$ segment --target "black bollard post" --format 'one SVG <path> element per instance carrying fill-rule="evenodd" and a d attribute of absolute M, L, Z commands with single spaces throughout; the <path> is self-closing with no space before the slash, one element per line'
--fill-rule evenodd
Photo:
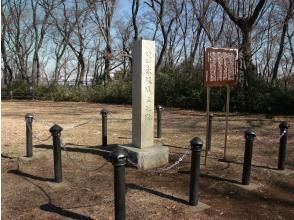
<path fill-rule="evenodd" d="M 157 138 L 161 138 L 162 133 L 161 128 L 161 116 L 163 108 L 163 107 L 159 105 L 156 107 L 157 113 Z"/>
<path fill-rule="evenodd" d="M 245 185 L 249 185 L 250 182 L 251 170 L 252 155 L 253 149 L 253 143 L 254 139 L 256 136 L 255 132 L 251 130 L 247 130 L 245 133 L 245 140 L 246 138 L 245 146 L 244 161 L 243 165 L 243 169 L 242 184 Z"/>
<path fill-rule="evenodd" d="M 100 112 L 102 116 L 102 146 L 107 146 L 107 117 L 108 111 L 106 109 L 102 109 Z"/>
<path fill-rule="evenodd" d="M 208 132 L 207 144 L 208 150 L 209 151 L 211 151 L 211 139 L 212 127 L 213 113 L 210 113 L 209 116 Z"/>
<path fill-rule="evenodd" d="M 117 148 L 111 153 L 110 158 L 111 158 L 114 169 L 114 188 L 115 208 L 115 220 L 124 220 L 125 218 L 125 187 L 126 189 L 125 182 L 125 170 L 126 160 L 128 155 L 126 151 L 121 148 Z"/>
<path fill-rule="evenodd" d="M 62 168 L 61 149 L 61 140 L 60 142 L 61 131 L 64 130 L 60 126 L 55 124 L 55 125 L 52 126 L 49 131 L 51 132 L 53 139 L 53 147 L 54 165 L 54 181 L 58 183 L 62 182 Z"/>
<path fill-rule="evenodd" d="M 32 129 L 33 115 L 31 113 L 27 113 L 25 116 L 26 126 L 26 155 L 27 157 L 31 157 L 33 156 L 32 143 Z"/>
<path fill-rule="evenodd" d="M 197 206 L 198 204 L 198 195 L 199 189 L 198 189 L 200 173 L 200 161 L 201 149 L 203 145 L 203 143 L 201 139 L 197 137 L 195 137 L 190 141 L 191 145 L 191 149 L 192 153 L 191 158 L 191 170 L 190 183 L 190 187 L 189 204 L 192 206 Z"/>
<path fill-rule="evenodd" d="M 289 127 L 288 122 L 281 122 L 279 126 L 280 130 L 280 144 L 279 153 L 278 166 L 278 170 L 283 170 L 285 169 L 286 151 L 287 142 L 288 130 Z"/>

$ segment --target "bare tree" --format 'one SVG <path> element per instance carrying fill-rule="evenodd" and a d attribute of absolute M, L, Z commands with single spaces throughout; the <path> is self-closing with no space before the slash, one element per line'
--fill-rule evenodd
<path fill-rule="evenodd" d="M 203 32 L 203 28 L 201 24 L 199 22 L 197 14 L 197 10 L 193 1 L 193 0 L 192 1 L 192 17 L 189 18 L 192 19 L 191 29 L 192 31 L 192 39 L 190 49 L 190 53 L 189 57 L 188 64 L 193 64 L 195 60 L 197 50 L 198 50 L 202 32 Z M 205 13 L 205 11 L 204 11 L 201 13 Z M 205 10 L 205 8 L 201 8 L 203 9 Z M 188 15 L 187 16 L 188 18 Z"/>
<path fill-rule="evenodd" d="M 65 53 L 69 43 L 71 35 L 75 26 L 70 23 L 67 9 L 66 5 L 64 1 L 60 1 L 58 4 L 60 7 L 54 9 L 54 11 L 50 12 L 50 14 L 54 21 L 54 25 L 51 26 L 50 35 L 50 36 L 52 40 L 52 48 L 54 55 L 53 59 L 55 60 L 55 65 L 53 73 L 53 78 L 55 83 L 62 78 L 61 77 L 61 71 L 63 67 L 62 59 Z"/>
<path fill-rule="evenodd" d="M 132 22 L 134 30 L 134 40 L 138 40 L 138 32 L 137 19 L 138 9 L 139 11 L 140 0 L 133 0 L 132 5 Z"/>
<path fill-rule="evenodd" d="M 36 85 L 38 87 L 40 75 L 40 69 L 39 52 L 42 46 L 45 35 L 47 31 L 49 25 L 48 22 L 50 11 L 53 10 L 54 4 L 54 0 L 50 2 L 51 1 L 41 0 L 31 0 L 32 15 L 33 19 L 32 24 L 32 28 L 34 35 L 34 48 L 32 66 L 32 86 L 33 98 L 35 98 L 35 89 Z M 39 9 L 39 6 L 41 6 L 44 5 L 43 9 L 44 15 L 40 20 L 37 20 L 41 17 L 41 13 Z M 41 23 L 41 27 L 39 27 L 40 25 Z"/>
<path fill-rule="evenodd" d="M 224 25 L 226 21 L 225 18 L 225 14 L 224 12 L 220 13 L 218 6 L 219 5 L 212 4 L 211 1 L 207 1 L 203 2 L 201 0 L 198 4 L 199 9 L 197 10 L 195 2 L 192 0 L 193 10 L 196 11 L 196 16 L 201 28 L 202 28 L 207 36 L 207 37 L 210 42 L 211 46 L 216 46 L 216 45 L 219 40 L 224 29 Z"/>
<path fill-rule="evenodd" d="M 112 21 L 114 13 L 114 10 L 116 6 L 116 0 L 105 0 L 101 1 L 95 0 L 90 0 L 92 1 L 88 1 L 89 7 L 91 9 L 93 17 L 93 20 L 96 24 L 103 38 L 105 43 L 104 58 L 104 83 L 106 83 L 106 81 L 111 79 L 110 75 L 111 67 L 111 61 L 113 56 L 112 51 L 112 42 L 111 35 Z"/>
<path fill-rule="evenodd" d="M 248 85 L 249 78 L 254 74 L 256 70 L 255 66 L 252 61 L 251 50 L 252 49 L 251 42 L 251 33 L 256 22 L 258 18 L 261 13 L 266 1 L 264 0 L 259 0 L 255 7 L 254 7 L 252 3 L 247 4 L 247 8 L 243 3 L 243 7 L 240 8 L 239 5 L 240 2 L 238 0 L 238 6 L 237 11 L 233 11 L 230 7 L 228 1 L 224 0 L 213 0 L 221 5 L 224 10 L 228 15 L 233 22 L 239 27 L 242 33 L 242 38 L 241 49 L 243 57 L 243 61 L 244 75 L 245 81 Z"/>
<path fill-rule="evenodd" d="M 294 1 L 292 0 L 288 0 L 289 2 L 289 3 L 285 18 L 283 22 L 282 29 L 282 31 L 280 39 L 279 49 L 276 56 L 276 59 L 273 70 L 271 83 L 273 83 L 277 78 L 279 65 L 282 58 L 283 53 L 285 44 L 286 33 L 288 29 L 288 24 L 290 19 L 293 18 L 294 12 Z M 286 6 L 287 8 L 287 5 L 283 5 Z"/>
<path fill-rule="evenodd" d="M 51 13 L 51 15 L 55 21 L 55 24 L 57 29 L 61 35 L 64 43 L 69 46 L 73 53 L 77 57 L 78 65 L 76 77 L 76 85 L 80 85 L 84 83 L 84 79 L 86 70 L 85 57 L 85 40 L 87 33 L 86 27 L 89 20 L 89 16 L 88 9 L 87 5 L 79 2 L 78 0 L 74 0 L 72 7 L 68 6 L 62 0 L 63 10 L 63 22 L 60 22 L 60 18 L 55 15 L 56 14 Z M 58 53 L 60 57 L 63 54 L 65 49 L 65 45 L 63 45 L 61 49 Z"/>
<path fill-rule="evenodd" d="M 179 4 L 178 2 L 180 1 L 170 0 L 171 1 L 165 0 L 151 0 L 149 1 L 145 1 L 146 4 L 151 8 L 154 13 L 156 17 L 157 23 L 160 27 L 161 32 L 162 36 L 162 41 L 163 41 L 162 45 L 157 62 L 155 67 L 155 71 L 157 72 L 162 63 L 164 55 L 166 51 L 168 43 L 168 38 L 170 33 L 172 29 L 172 27 L 177 17 L 179 17 L 183 10 L 184 5 L 184 1 L 182 0 Z"/>
<path fill-rule="evenodd" d="M 12 0 L 6 2 L 7 10 L 8 11 L 3 13 L 9 13 L 9 26 L 6 26 L 6 32 L 4 37 L 7 47 L 7 51 L 11 52 L 11 68 L 15 74 L 14 78 L 24 80 L 28 83 L 30 82 L 28 74 L 28 62 L 32 47 L 33 43 L 32 36 L 32 28 L 30 22 L 28 18 L 27 2 L 23 0 Z"/>
<path fill-rule="evenodd" d="M 9 22 L 5 15 L 4 11 L 5 3 L 2 2 L 1 13 L 2 22 L 1 43 L 1 55 L 3 62 L 3 71 L 4 85 L 6 85 L 10 86 L 13 78 L 13 72 L 8 61 L 8 58 L 6 50 L 6 42 L 7 34 L 6 36 L 7 29 L 7 25 L 9 25 Z"/>
<path fill-rule="evenodd" d="M 133 41 L 132 35 L 133 29 L 133 25 L 131 21 L 127 21 L 125 22 L 121 20 L 120 20 L 115 23 L 116 30 L 116 34 L 119 44 L 117 52 L 117 58 L 119 63 L 122 63 L 123 67 L 122 73 L 122 77 L 124 80 L 128 79 L 128 73 L 132 66 L 131 46 Z"/>

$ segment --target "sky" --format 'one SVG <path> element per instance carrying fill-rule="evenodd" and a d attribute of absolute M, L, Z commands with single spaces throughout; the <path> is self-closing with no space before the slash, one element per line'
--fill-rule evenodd
<path fill-rule="evenodd" d="M 122 16 L 126 15 L 126 17 L 130 17 L 131 16 L 132 2 L 131 0 L 119 0 L 118 3 L 117 7 L 116 9 L 118 14 Z"/>

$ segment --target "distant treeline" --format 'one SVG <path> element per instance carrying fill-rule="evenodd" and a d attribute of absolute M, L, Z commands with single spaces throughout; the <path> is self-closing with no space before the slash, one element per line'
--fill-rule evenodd
<path fill-rule="evenodd" d="M 117 102 L 130 103 L 130 93 L 132 60 L 132 45 L 134 41 L 142 38 L 156 41 L 156 101 L 164 105 L 204 109 L 205 103 L 205 89 L 202 82 L 203 72 L 203 51 L 205 47 L 215 47 L 236 48 L 239 52 L 238 69 L 238 84 L 232 90 L 231 110 L 239 111 L 274 112 L 289 113 L 293 112 L 294 64 L 294 0 L 275 1 L 253 0 L 105 0 L 3 0 L 1 10 L 1 44 L 2 96 L 19 98 L 32 95 L 36 98 L 62 100 Z M 222 88 L 213 88 L 212 93 L 212 108 L 219 110 L 223 109 L 225 96 Z"/>
<path fill-rule="evenodd" d="M 131 80 L 127 80 L 116 79 L 104 85 L 78 86 L 61 85 L 56 83 L 49 86 L 39 86 L 33 94 L 32 88 L 23 82 L 16 83 L 10 88 L 10 92 L 6 89 L 2 89 L 2 99 L 31 99 L 44 100 L 67 101 L 80 101 L 106 103 L 125 104 L 131 104 L 132 100 L 132 91 Z M 156 75 L 155 94 L 155 104 L 159 104 L 164 106 L 185 108 L 205 111 L 206 107 L 206 89 L 203 85 L 202 79 L 202 75 L 195 74 L 191 75 L 184 72 L 184 69 L 179 69 L 173 70 L 169 68 L 164 68 Z M 256 78 L 251 87 L 245 89 L 239 85 L 231 87 L 230 108 L 230 112 L 250 112 L 272 114 L 294 114 L 294 89 L 280 89 L 284 87 L 277 85 L 272 85 L 261 79 Z M 213 87 L 211 90 L 211 111 L 225 111 L 226 95 L 226 87 Z"/>

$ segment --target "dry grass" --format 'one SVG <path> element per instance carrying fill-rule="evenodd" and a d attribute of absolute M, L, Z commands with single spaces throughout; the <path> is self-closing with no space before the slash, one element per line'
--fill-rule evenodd
<path fill-rule="evenodd" d="M 126 144 L 131 142 L 131 106 L 65 102 L 25 101 L 2 102 L 2 119 L 1 123 L 2 147 L 2 213 L 3 219 L 62 219 L 66 217 L 76 219 L 90 217 L 94 219 L 112 219 L 114 210 L 113 203 L 113 188 L 112 165 L 103 158 L 95 154 L 76 152 L 63 153 L 63 173 L 66 186 L 60 189 L 52 187 L 49 181 L 53 176 L 52 150 L 48 149 L 52 143 L 50 136 L 49 129 L 55 123 L 63 127 L 62 136 L 62 141 L 83 147 L 101 145 L 101 117 L 99 113 L 102 108 L 107 108 L 111 113 L 108 119 L 108 143 Z M 228 149 L 228 158 L 232 163 L 225 163 L 217 161 L 223 157 L 225 118 L 224 113 L 216 113 L 213 122 L 212 151 L 209 155 L 207 166 L 202 166 L 201 170 L 203 174 L 200 181 L 200 200 L 211 206 L 209 210 L 199 213 L 194 212 L 192 208 L 180 201 L 188 199 L 189 174 L 190 158 L 186 158 L 180 167 L 163 176 L 158 176 L 146 171 L 139 171 L 129 167 L 126 172 L 128 187 L 126 198 L 128 219 L 238 219 L 291 219 L 294 215 L 294 175 L 289 176 L 273 172 L 277 165 L 277 161 L 279 141 L 279 130 L 278 126 L 281 121 L 287 121 L 292 125 L 294 121 L 294 116 L 275 116 L 270 118 L 266 115 L 240 114 L 231 114 L 229 126 Z M 189 141 L 196 135 L 205 140 L 205 129 L 206 121 L 204 112 L 167 108 L 163 113 L 163 138 L 159 140 L 155 139 L 170 147 L 170 162 L 174 161 L 185 152 L 183 148 L 189 145 Z M 229 182 L 240 181 L 242 173 L 242 167 L 244 148 L 244 131 L 248 128 L 253 128 L 257 135 L 254 145 L 252 176 L 252 182 L 261 185 L 259 189 L 252 192 L 247 192 L 233 186 Z M 16 160 L 25 154 L 25 128 L 24 115 L 29 112 L 34 114 L 33 128 L 34 134 L 34 159 L 30 161 Z M 294 170 L 294 129 L 290 128 L 288 136 L 287 169 Z"/>

